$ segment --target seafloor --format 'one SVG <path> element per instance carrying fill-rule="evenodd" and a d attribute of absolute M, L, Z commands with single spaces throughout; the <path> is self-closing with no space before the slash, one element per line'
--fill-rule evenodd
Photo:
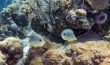
<path fill-rule="evenodd" d="M 0 0 L 0 65 L 110 65 L 110 1 L 108 0 Z"/>

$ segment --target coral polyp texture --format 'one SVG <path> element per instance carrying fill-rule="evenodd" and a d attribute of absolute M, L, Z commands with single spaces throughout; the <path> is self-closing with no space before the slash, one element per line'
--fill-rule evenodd
<path fill-rule="evenodd" d="M 43 64 L 46 65 L 72 65 L 71 58 L 66 57 L 65 53 L 64 55 L 64 50 L 60 49 L 53 49 L 48 51 L 43 55 L 42 60 L 43 60 Z"/>
<path fill-rule="evenodd" d="M 106 62 L 106 59 L 109 59 L 110 55 L 109 57 L 110 51 L 109 53 L 110 46 L 109 42 L 105 41 L 90 41 L 83 43 L 73 44 L 69 45 L 66 50 L 66 55 L 72 58 L 74 64 L 72 65 L 100 65 Z"/>
<path fill-rule="evenodd" d="M 23 48 L 23 47 L 20 41 L 20 39 L 12 37 L 9 37 L 7 38 L 3 41 L 0 42 L 0 49 L 2 53 L 6 56 L 5 61 L 6 59 L 5 63 L 7 63 L 9 65 L 15 65 L 20 58 L 22 57 L 23 51 L 22 52 Z"/>
<path fill-rule="evenodd" d="M 0 51 L 0 65 L 110 65 L 110 10 L 110 1 L 108 0 L 0 0 Z"/>
<path fill-rule="evenodd" d="M 55 49 L 48 50 L 47 52 L 43 54 L 42 59 L 44 65 L 103 65 L 105 62 L 105 64 L 109 64 L 110 52 L 109 53 L 110 46 L 109 42 L 105 41 L 89 41 L 84 43 L 78 42 L 76 43 L 78 44 L 74 43 L 69 45 L 64 49 L 63 48 Z"/>
<path fill-rule="evenodd" d="M 0 64 L 3 65 L 7 65 L 6 62 L 6 57 L 0 50 Z"/>

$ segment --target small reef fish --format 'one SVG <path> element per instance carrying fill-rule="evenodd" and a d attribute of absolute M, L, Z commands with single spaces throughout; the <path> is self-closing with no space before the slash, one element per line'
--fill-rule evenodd
<path fill-rule="evenodd" d="M 45 40 L 44 37 L 39 34 L 35 33 L 37 32 L 31 31 L 29 35 L 28 34 L 29 40 L 29 42 L 30 46 L 35 47 L 39 46 L 43 46 L 45 44 Z"/>
<path fill-rule="evenodd" d="M 62 39 L 68 42 L 70 42 L 78 39 L 76 38 L 72 29 L 66 29 L 62 31 L 61 34 Z"/>

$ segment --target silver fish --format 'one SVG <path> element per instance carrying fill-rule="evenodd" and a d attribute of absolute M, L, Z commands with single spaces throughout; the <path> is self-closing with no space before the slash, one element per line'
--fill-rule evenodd
<path fill-rule="evenodd" d="M 76 38 L 72 29 L 66 29 L 62 31 L 61 34 L 62 39 L 68 41 L 66 42 L 70 42 L 78 39 Z"/>
<path fill-rule="evenodd" d="M 31 47 L 44 46 L 45 42 L 45 41 L 44 37 L 39 34 L 35 33 L 37 32 L 31 31 L 29 35 L 28 34 L 29 40 L 29 42 Z"/>

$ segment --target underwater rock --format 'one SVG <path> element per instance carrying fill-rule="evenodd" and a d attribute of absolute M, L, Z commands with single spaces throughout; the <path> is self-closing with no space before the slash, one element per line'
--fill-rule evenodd
<path fill-rule="evenodd" d="M 23 49 L 23 47 L 21 43 L 20 39 L 12 37 L 9 37 L 7 38 L 3 41 L 0 43 L 0 49 L 3 53 L 7 55 L 6 62 L 8 65 L 15 65 L 17 63 L 18 59 L 22 57 Z"/>

